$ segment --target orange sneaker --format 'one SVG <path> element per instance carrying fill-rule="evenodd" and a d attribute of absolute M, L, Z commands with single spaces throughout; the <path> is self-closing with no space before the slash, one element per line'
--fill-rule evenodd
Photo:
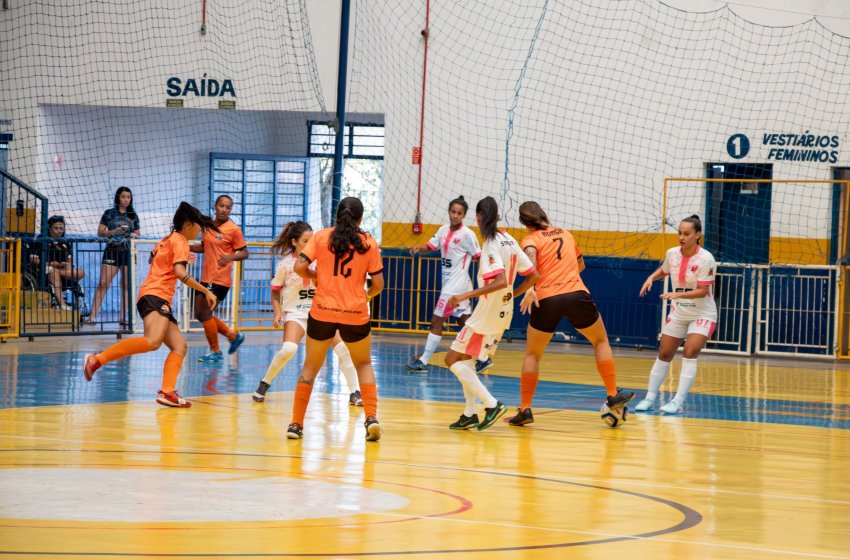
<path fill-rule="evenodd" d="M 164 406 L 183 408 L 187 408 L 191 407 L 191 402 L 188 401 L 179 396 L 176 390 L 168 393 L 159 390 L 156 402 Z"/>
<path fill-rule="evenodd" d="M 83 373 L 85 378 L 87 382 L 90 382 L 94 374 L 102 365 L 96 358 L 94 354 L 89 354 L 84 357 Z"/>

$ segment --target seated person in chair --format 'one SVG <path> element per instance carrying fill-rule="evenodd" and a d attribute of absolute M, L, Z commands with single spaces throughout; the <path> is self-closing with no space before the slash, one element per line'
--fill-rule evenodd
<path fill-rule="evenodd" d="M 29 248 L 29 257 L 24 261 L 30 272 L 38 279 L 41 268 L 42 247 L 46 247 L 43 254 L 46 265 L 44 271 L 47 284 L 51 287 L 54 300 L 53 305 L 65 310 L 72 310 L 62 299 L 62 290 L 75 286 L 84 276 L 84 270 L 72 267 L 72 252 L 70 244 L 64 240 L 65 230 L 65 224 L 63 216 L 53 215 L 48 220 L 48 239 L 46 245 L 42 245 L 42 241 L 35 241 Z"/>

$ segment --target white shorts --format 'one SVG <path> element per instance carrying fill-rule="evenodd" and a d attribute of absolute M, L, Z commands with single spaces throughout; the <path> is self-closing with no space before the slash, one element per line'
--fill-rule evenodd
<path fill-rule="evenodd" d="M 299 325 L 304 331 L 306 334 L 307 328 L 308 313 L 298 310 L 293 311 L 288 311 L 284 312 L 284 323 L 292 321 Z"/>
<path fill-rule="evenodd" d="M 475 359 L 488 357 L 494 355 L 502 335 L 484 334 L 478 333 L 465 326 L 458 334 L 452 344 L 451 349 L 458 353 L 468 355 Z"/>
<path fill-rule="evenodd" d="M 433 312 L 433 315 L 443 318 L 452 317 L 460 317 L 470 315 L 472 311 L 470 300 L 465 300 L 459 303 L 458 307 L 450 307 L 448 304 L 449 299 L 453 296 L 458 294 L 441 292 Z"/>
<path fill-rule="evenodd" d="M 690 334 L 699 334 L 710 338 L 714 331 L 716 326 L 716 318 L 711 318 L 689 319 L 685 320 L 677 318 L 675 314 L 670 314 L 667 318 L 661 333 L 679 339 L 685 339 Z"/>

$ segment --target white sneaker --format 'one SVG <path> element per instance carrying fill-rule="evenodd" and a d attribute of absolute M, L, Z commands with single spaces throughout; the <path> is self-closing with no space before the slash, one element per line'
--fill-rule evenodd
<path fill-rule="evenodd" d="M 660 407 L 660 412 L 661 411 L 667 414 L 681 414 L 683 411 L 683 406 L 674 399 L 664 405 Z"/>
<path fill-rule="evenodd" d="M 655 403 L 655 399 L 647 399 L 645 398 L 638 403 L 635 407 L 634 411 L 648 411 L 653 408 Z"/>

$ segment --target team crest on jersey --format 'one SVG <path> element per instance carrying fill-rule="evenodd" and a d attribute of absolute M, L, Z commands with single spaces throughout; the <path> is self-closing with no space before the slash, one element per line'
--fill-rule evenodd
<path fill-rule="evenodd" d="M 493 255 L 490 255 L 489 258 L 489 264 L 493 265 L 494 263 L 495 265 L 495 259 Z"/>
<path fill-rule="evenodd" d="M 459 244 L 460 242 L 460 238 L 456 238 L 452 241 L 456 244 Z"/>
<path fill-rule="evenodd" d="M 708 272 L 708 276 L 712 276 L 714 275 L 714 271 L 712 270 L 711 270 Z"/>
<path fill-rule="evenodd" d="M 223 234 L 219 232 L 214 235 L 214 237 L 218 240 L 222 240 L 223 238 Z"/>
<path fill-rule="evenodd" d="M 692 272 L 696 272 L 698 269 L 698 265 L 694 265 L 690 267 Z"/>

